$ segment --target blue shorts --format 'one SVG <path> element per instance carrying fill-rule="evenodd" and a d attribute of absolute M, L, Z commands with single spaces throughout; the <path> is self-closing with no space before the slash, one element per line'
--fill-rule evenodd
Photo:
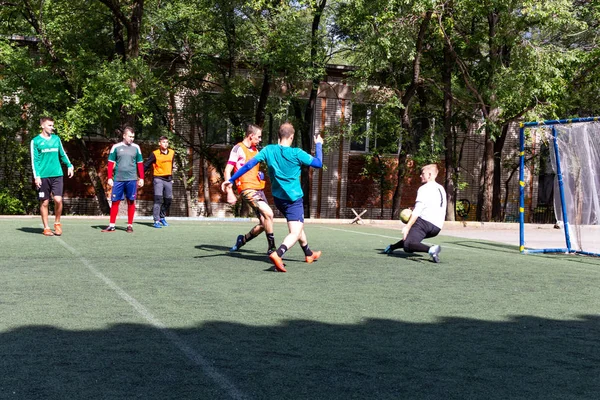
<path fill-rule="evenodd" d="M 111 201 L 120 201 L 126 198 L 132 201 L 136 200 L 137 190 L 137 180 L 133 180 L 129 181 L 115 181 L 112 190 Z"/>
<path fill-rule="evenodd" d="M 295 201 L 285 200 L 274 197 L 274 201 L 277 208 L 285 217 L 287 221 L 295 221 L 304 222 L 304 214 L 303 199 L 301 198 Z"/>

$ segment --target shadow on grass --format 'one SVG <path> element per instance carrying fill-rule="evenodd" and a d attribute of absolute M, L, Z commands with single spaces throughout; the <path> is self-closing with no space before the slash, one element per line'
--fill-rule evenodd
<path fill-rule="evenodd" d="M 17 228 L 17 230 L 26 233 L 35 234 L 39 235 L 43 233 L 43 229 L 42 227 L 38 228 L 26 227 L 19 227 L 21 228 Z"/>
<path fill-rule="evenodd" d="M 154 222 L 135 222 L 135 225 L 139 225 L 144 226 L 149 228 L 158 229 L 168 229 L 169 227 L 170 226 L 163 227 L 162 225 L 161 228 L 155 228 L 154 226 Z"/>
<path fill-rule="evenodd" d="M 240 260 L 236 262 L 242 263 L 245 261 L 249 261 L 264 262 L 270 266 L 263 271 L 270 272 L 275 271 L 272 262 L 266 253 L 259 252 L 245 248 L 245 247 L 237 251 L 233 252 L 230 251 L 230 247 L 215 245 L 209 245 L 203 244 L 195 246 L 197 249 L 210 252 L 218 251 L 220 254 L 211 254 L 195 256 L 194 258 L 204 259 L 202 258 L 229 257 Z M 289 255 L 288 259 L 284 257 L 284 262 L 286 266 L 300 263 L 304 264 L 305 262 L 304 258 L 298 259 L 297 255 Z"/>
<path fill-rule="evenodd" d="M 519 250 L 519 246 L 487 241 L 464 240 L 466 241 L 457 240 L 447 243 L 450 245 L 461 246 L 467 248 L 481 250 L 487 250 L 500 252 L 504 253 L 511 252 L 518 254 Z"/>
<path fill-rule="evenodd" d="M 89 227 L 95 230 L 100 231 L 108 227 L 110 223 L 106 222 L 108 223 L 101 225 L 93 225 Z M 125 221 L 123 224 L 119 225 L 120 224 L 115 225 L 116 231 L 114 232 L 118 232 L 120 231 L 125 232 L 127 227 L 127 223 Z M 135 230 L 135 223 L 133 226 Z M 107 233 L 112 233 L 110 232 L 104 232 Z"/>
<path fill-rule="evenodd" d="M 230 247 L 221 246 L 217 245 L 208 245 L 204 244 L 195 246 L 197 249 L 209 252 L 217 251 L 221 253 L 217 254 L 211 254 L 195 256 L 194 258 L 201 258 L 227 257 L 237 258 L 241 260 L 263 261 L 270 264 L 271 263 L 266 253 L 260 253 L 253 250 L 241 249 L 237 251 L 233 252 L 230 251 Z"/>
<path fill-rule="evenodd" d="M 423 262 L 424 261 L 431 261 L 430 256 L 426 253 L 407 253 L 401 249 L 397 249 L 393 252 L 389 254 L 385 254 L 383 249 L 378 249 L 379 255 L 383 257 L 388 257 L 401 259 L 411 261 Z"/>
<path fill-rule="evenodd" d="M 600 257 L 596 256 L 583 255 L 579 254 L 551 253 L 553 254 L 535 253 L 537 254 L 527 254 L 523 257 L 536 257 L 548 259 L 557 259 L 557 258 L 563 262 L 566 262 L 578 264 L 583 264 L 596 266 L 600 268 Z"/>
<path fill-rule="evenodd" d="M 461 318 L 444 318 L 432 323 L 411 323 L 392 320 L 370 319 L 357 324 L 337 325 L 305 320 L 287 320 L 276 326 L 253 326 L 224 322 L 208 322 L 189 328 L 178 328 L 167 331 L 140 324 L 121 324 L 98 330 L 77 331 L 48 326 L 27 326 L 0 333 L 0 397 L 8 399 L 131 399 L 225 399 L 236 398 L 259 399 L 484 399 L 596 399 L 600 390 L 600 320 L 598 316 L 583 316 L 578 320 L 551 320 L 528 316 L 515 316 L 506 321 L 485 321 Z"/>

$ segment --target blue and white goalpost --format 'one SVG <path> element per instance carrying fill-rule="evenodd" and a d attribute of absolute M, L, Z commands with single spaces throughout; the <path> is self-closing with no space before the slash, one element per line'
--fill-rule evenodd
<path fill-rule="evenodd" d="M 600 256 L 600 216 L 600 117 L 583 118 L 520 123 L 520 172 L 519 176 L 520 192 L 519 214 L 520 226 L 520 252 L 524 254 L 531 253 L 562 253 Z M 554 194 L 555 213 L 558 224 L 563 228 L 566 248 L 545 248 L 537 249 L 525 248 L 525 132 L 526 128 L 544 129 L 550 149 L 552 165 L 556 175 Z"/>

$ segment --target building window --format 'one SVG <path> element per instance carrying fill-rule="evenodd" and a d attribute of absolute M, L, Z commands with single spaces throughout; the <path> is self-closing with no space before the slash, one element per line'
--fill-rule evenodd
<path fill-rule="evenodd" d="M 371 117 L 370 106 L 363 104 L 355 103 L 352 105 L 351 124 L 352 140 L 350 146 L 350 151 L 364 152 L 368 151 L 369 138 L 368 133 L 370 127 Z"/>
<path fill-rule="evenodd" d="M 397 152 L 399 141 L 397 137 L 390 132 L 394 129 L 391 124 L 384 122 L 380 115 L 381 109 L 378 104 L 370 104 L 352 103 L 351 125 L 352 139 L 350 147 L 350 151 L 362 152 L 366 152 L 381 148 L 386 153 L 392 153 Z"/>

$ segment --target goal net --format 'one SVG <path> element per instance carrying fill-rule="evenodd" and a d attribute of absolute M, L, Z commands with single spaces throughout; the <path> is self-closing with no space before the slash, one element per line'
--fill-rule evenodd
<path fill-rule="evenodd" d="M 521 124 L 521 159 L 524 155 L 524 128 L 528 126 L 543 127 L 544 139 L 548 145 L 552 167 L 555 175 L 554 184 L 554 210 L 557 222 L 557 227 L 561 229 L 565 247 L 525 248 L 524 233 L 524 218 L 521 214 L 521 251 L 525 253 L 541 252 L 548 253 L 552 252 L 575 253 L 600 256 L 600 123 L 597 118 L 585 118 L 585 119 L 536 122 Z M 521 211 L 524 204 L 524 191 L 521 189 Z M 523 179 L 521 179 L 521 188 L 523 188 Z M 523 159 L 520 166 L 524 168 Z"/>

